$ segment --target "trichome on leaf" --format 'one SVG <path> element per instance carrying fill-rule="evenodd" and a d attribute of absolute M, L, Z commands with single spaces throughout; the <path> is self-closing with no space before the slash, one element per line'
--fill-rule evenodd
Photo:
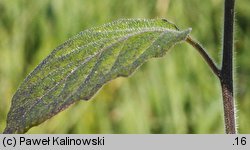
<path fill-rule="evenodd" d="M 105 83 L 120 76 L 126 77 L 130 75 L 140 66 L 149 59 L 155 57 L 163 57 L 169 49 L 176 44 L 186 39 L 191 30 L 189 29 L 183 31 L 179 31 L 174 24 L 170 23 L 165 20 L 157 19 L 122 19 L 99 27 L 86 30 L 81 32 L 64 43 L 52 51 L 50 55 L 41 62 L 26 78 L 22 83 L 12 98 L 12 102 L 10 110 L 8 114 L 7 122 L 7 126 L 4 133 L 24 133 L 32 127 L 41 123 L 55 115 L 77 101 L 90 99 Z"/>

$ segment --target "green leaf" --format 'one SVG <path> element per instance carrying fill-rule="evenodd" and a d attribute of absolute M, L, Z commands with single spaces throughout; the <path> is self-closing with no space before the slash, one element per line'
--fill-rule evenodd
<path fill-rule="evenodd" d="M 51 54 L 38 65 L 26 78 L 20 86 L 13 97 L 12 102 L 7 121 L 7 126 L 4 133 L 24 133 L 30 128 L 41 123 L 55 115 L 77 101 L 90 99 L 105 83 L 120 76 L 126 77 L 130 75 L 140 66 L 149 59 L 155 57 L 163 57 L 169 49 L 177 43 L 186 39 L 191 30 L 189 29 L 180 32 L 175 25 L 165 20 L 159 19 L 122 19 L 120 20 L 81 32 L 53 50 Z"/>

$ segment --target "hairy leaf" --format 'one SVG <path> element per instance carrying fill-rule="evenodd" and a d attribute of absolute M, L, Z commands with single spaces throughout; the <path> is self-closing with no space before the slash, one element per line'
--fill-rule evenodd
<path fill-rule="evenodd" d="M 177 43 L 186 39 L 188 34 L 190 33 L 190 29 L 182 31 L 178 30 L 175 25 L 165 20 L 157 19 L 123 19 L 81 32 L 53 50 L 51 54 L 38 65 L 26 78 L 20 86 L 13 97 L 11 107 L 8 116 L 5 133 L 23 133 L 33 126 L 38 125 L 66 108 L 72 104 L 79 100 L 88 100 L 107 82 L 120 76 L 127 77 L 146 61 L 150 58 L 164 56 L 169 49 Z"/>

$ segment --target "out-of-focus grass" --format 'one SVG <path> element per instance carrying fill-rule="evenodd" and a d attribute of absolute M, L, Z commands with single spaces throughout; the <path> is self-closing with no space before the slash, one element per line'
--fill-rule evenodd
<path fill-rule="evenodd" d="M 32 128 L 28 133 L 223 133 L 223 109 L 221 99 L 219 83 L 196 51 L 185 43 L 175 47 L 165 58 L 152 60 L 145 64 L 130 78 L 119 78 L 109 83 L 97 94 L 93 100 L 86 102 L 82 100 L 68 109 L 37 127 Z M 192 0 L 187 1 L 183 0 L 128 0 L 124 1 L 116 0 L 74 0 L 70 1 L 62 0 L 25 1 L 21 0 L 0 0 L 0 7 L 0 124 L 0 131 L 4 130 L 6 117 L 11 103 L 11 98 L 18 86 L 30 71 L 57 46 L 70 37 L 82 30 L 121 18 L 166 18 L 178 24 L 180 28 L 193 27 L 192 36 L 199 40 L 218 63 L 220 59 L 222 14 L 223 0 L 202 1 Z M 235 66 L 237 75 L 235 79 L 237 83 L 236 89 L 239 129 L 240 133 L 250 133 L 250 108 L 250 75 L 250 63 L 249 58 L 250 36 L 250 1 L 237 1 L 236 39 L 235 43 L 236 51 L 236 59 Z"/>

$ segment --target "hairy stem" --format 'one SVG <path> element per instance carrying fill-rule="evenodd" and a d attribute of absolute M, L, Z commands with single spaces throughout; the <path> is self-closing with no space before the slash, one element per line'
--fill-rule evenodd
<path fill-rule="evenodd" d="M 194 47 L 201 55 L 209 66 L 215 75 L 219 78 L 220 78 L 221 74 L 220 70 L 218 68 L 214 62 L 203 47 L 198 43 L 193 40 L 189 35 L 186 40 L 186 41 Z"/>
<path fill-rule="evenodd" d="M 236 123 L 235 114 L 234 97 L 233 92 L 234 94 L 233 87 L 233 45 L 234 25 L 234 10 L 235 0 L 225 0 L 224 13 L 224 25 L 223 46 L 223 56 L 221 74 L 221 83 L 223 100 L 224 110 L 225 128 L 225 132 L 228 134 L 235 134 L 236 132 Z"/>
<path fill-rule="evenodd" d="M 218 68 L 205 50 L 200 44 L 196 42 L 189 36 L 186 40 L 189 44 L 191 44 L 194 48 L 198 50 L 198 51 L 207 63 L 215 75 L 220 79 L 222 91 L 223 102 L 224 110 L 225 132 L 228 134 L 233 134 L 237 133 L 236 127 L 235 108 L 234 100 L 233 79 L 233 47 L 234 25 L 234 10 L 235 0 L 225 0 L 224 11 L 224 25 L 223 46 L 223 53 L 222 66 L 221 70 L 219 69 Z"/>

